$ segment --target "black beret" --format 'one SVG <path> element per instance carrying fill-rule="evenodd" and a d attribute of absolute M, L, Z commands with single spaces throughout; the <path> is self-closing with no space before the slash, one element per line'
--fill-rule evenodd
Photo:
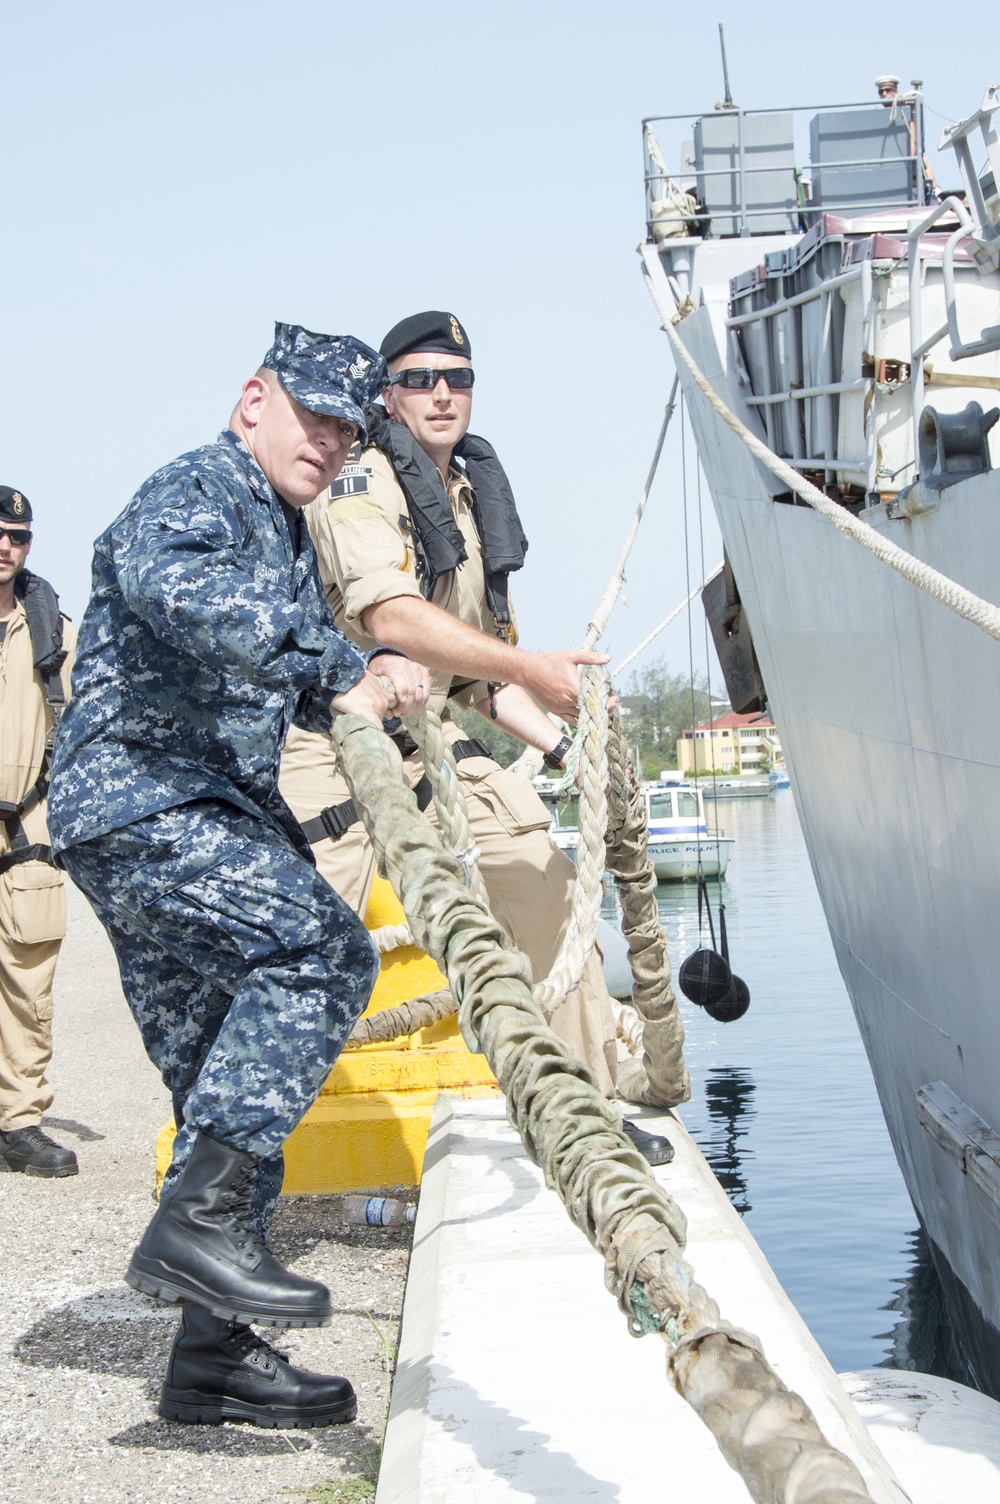
<path fill-rule="evenodd" d="M 24 524 L 30 524 L 32 517 L 32 511 L 30 503 L 23 493 L 5 486 L 0 486 L 0 517 L 8 522 Z"/>
<path fill-rule="evenodd" d="M 465 329 L 454 315 L 443 311 L 425 311 L 402 320 L 389 331 L 380 345 L 380 353 L 387 362 L 411 352 L 446 353 L 460 355 L 471 358 L 471 346 Z"/>

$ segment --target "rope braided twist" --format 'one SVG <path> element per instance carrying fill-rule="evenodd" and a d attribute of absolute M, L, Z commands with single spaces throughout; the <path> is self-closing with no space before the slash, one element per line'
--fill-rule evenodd
<path fill-rule="evenodd" d="M 622 912 L 622 932 L 628 943 L 629 961 L 633 976 L 632 1003 L 641 1023 L 641 1051 L 619 1065 L 618 1094 L 641 1105 L 672 1107 L 690 1098 L 690 1079 L 683 1057 L 684 1028 L 672 985 L 666 934 L 661 924 L 656 899 L 657 879 L 647 851 L 648 831 L 645 807 L 617 711 L 609 726 L 608 743 L 610 809 L 606 849 L 606 868 L 614 876 Z"/>
<path fill-rule="evenodd" d="M 606 1283 L 637 1333 L 655 1329 L 668 1346 L 668 1376 L 711 1430 L 728 1462 L 742 1475 L 756 1504 L 861 1504 L 872 1499 L 856 1466 L 828 1443 L 807 1406 L 772 1371 L 755 1338 L 729 1325 L 682 1259 L 687 1224 L 679 1207 L 654 1178 L 623 1132 L 614 1105 L 605 1100 L 590 1072 L 548 1026 L 532 994 L 530 961 L 510 945 L 501 927 L 470 891 L 459 863 L 418 810 L 415 797 L 403 782 L 400 752 L 382 732 L 356 716 L 342 715 L 334 723 L 333 736 L 344 771 L 381 865 L 390 875 L 415 936 L 446 973 L 459 1007 L 463 1033 L 478 1041 L 506 1097 L 508 1114 L 533 1161 L 543 1169 L 546 1184 L 558 1192 L 571 1218 L 604 1257 Z"/>

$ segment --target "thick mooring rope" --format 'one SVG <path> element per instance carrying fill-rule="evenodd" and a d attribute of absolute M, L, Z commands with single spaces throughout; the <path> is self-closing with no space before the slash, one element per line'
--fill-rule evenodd
<path fill-rule="evenodd" d="M 626 940 L 633 977 L 632 1003 L 642 1024 L 642 1051 L 619 1065 L 617 1088 L 620 1095 L 639 1104 L 670 1108 L 690 1098 L 690 1082 L 683 1056 L 684 1028 L 671 983 L 671 971 L 666 935 L 660 922 L 656 896 L 657 879 L 647 851 L 648 831 L 644 801 L 631 764 L 627 744 L 617 713 L 611 721 L 608 740 L 610 811 L 606 836 L 606 866 L 615 878 L 622 911 L 622 932 Z"/>
<path fill-rule="evenodd" d="M 996 639 L 1000 640 L 1000 608 L 980 597 L 885 538 L 875 529 L 861 521 L 806 480 L 751 432 L 720 398 L 692 357 L 675 329 L 670 311 L 664 307 L 651 259 L 657 255 L 654 247 L 642 246 L 648 286 L 676 355 L 689 372 L 710 405 L 757 459 L 792 491 L 840 531 L 938 602 Z"/>
<path fill-rule="evenodd" d="M 361 1018 L 355 1026 L 344 1047 L 349 1051 L 369 1044 L 390 1042 L 398 1037 L 411 1034 L 420 1029 L 430 1027 L 456 1013 L 456 1005 L 450 989 L 443 989 L 437 992 L 410 999 L 401 1004 Z"/>
<path fill-rule="evenodd" d="M 397 949 L 415 945 L 408 924 L 404 923 L 382 926 L 369 932 L 369 937 L 379 954 L 387 954 Z"/>
<path fill-rule="evenodd" d="M 340 761 L 383 870 L 391 876 L 415 937 L 446 972 L 459 1007 L 463 1035 L 479 1044 L 506 1097 L 508 1114 L 529 1154 L 561 1198 L 571 1218 L 604 1257 L 606 1282 L 636 1333 L 658 1331 L 668 1347 L 668 1377 L 711 1430 L 728 1462 L 740 1473 L 757 1504 L 870 1504 L 871 1498 L 855 1465 L 827 1442 L 806 1404 L 773 1373 L 755 1338 L 729 1325 L 681 1257 L 687 1229 L 682 1211 L 657 1183 L 622 1131 L 615 1106 L 602 1096 L 591 1073 L 548 1026 L 532 994 L 530 961 L 511 946 L 502 928 L 467 887 L 461 866 L 418 810 L 414 795 L 405 785 L 399 751 L 380 731 L 356 716 L 339 716 L 332 730 Z"/>
<path fill-rule="evenodd" d="M 580 821 L 570 922 L 549 977 L 537 983 L 533 994 L 547 1021 L 559 1005 L 578 986 L 594 944 L 601 901 L 605 859 L 604 837 L 607 824 L 608 766 L 607 762 L 609 679 L 604 669 L 584 666 L 581 670 L 581 726 L 584 734 L 580 746 L 577 774 L 580 785 Z"/>
<path fill-rule="evenodd" d="M 623 914 L 622 926 L 634 979 L 633 1002 L 641 1027 L 642 1050 L 619 1068 L 618 1090 L 623 1097 L 638 1104 L 670 1108 L 690 1098 L 690 1082 L 683 1058 L 683 1026 L 672 988 L 666 937 L 659 921 L 655 897 L 656 877 L 648 858 L 645 811 L 617 714 L 609 721 L 607 709 L 610 686 L 606 670 L 590 666 L 581 671 L 580 834 L 570 920 L 551 973 L 534 986 L 534 999 L 548 1023 L 559 1004 L 578 986 L 595 941 L 605 869 L 616 877 Z M 428 710 L 407 718 L 407 728 L 418 745 L 431 787 L 445 846 L 461 861 L 466 877 L 476 879 L 475 897 L 488 912 L 488 900 L 474 857 L 462 787 L 438 717 Z M 360 1020 L 349 1039 L 350 1047 L 392 1040 L 437 1022 L 457 1009 L 447 992 L 408 1002 Z M 417 937 L 405 925 L 386 928 L 414 943 Z"/>

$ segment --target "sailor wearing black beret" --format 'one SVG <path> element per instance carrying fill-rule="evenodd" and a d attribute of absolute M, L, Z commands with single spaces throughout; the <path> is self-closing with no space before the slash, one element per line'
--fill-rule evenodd
<path fill-rule="evenodd" d="M 508 478 L 492 445 L 469 431 L 474 381 L 469 334 L 454 313 L 431 309 L 406 317 L 392 327 L 379 346 L 390 372 L 382 403 L 367 414 L 370 442 L 354 450 L 328 497 L 320 497 L 306 512 L 327 594 L 341 629 L 362 647 L 402 653 L 430 669 L 430 706 L 440 714 L 464 790 L 471 828 L 493 913 L 531 962 L 536 980 L 549 975 L 570 919 L 574 874 L 572 864 L 550 841 L 550 814 L 527 782 L 496 764 L 487 747 L 450 714 L 455 703 L 541 751 L 552 770 L 563 767 L 570 745 L 538 705 L 573 723 L 578 713 L 579 665 L 608 660 L 582 649 L 540 654 L 520 649 L 509 599 L 508 577 L 523 565 L 527 545 Z M 372 849 L 326 739 L 294 730 L 286 743 L 279 786 L 312 843 L 318 869 L 357 912 L 364 913 L 374 870 Z M 615 1100 L 617 1053 L 615 1024 L 597 953 L 591 955 L 579 987 L 554 1011 L 550 1025 L 592 1070 L 609 1100 Z M 670 1143 L 625 1124 L 636 1147 L 656 1164 L 672 1158 Z M 423 768 L 411 743 L 400 737 L 406 775 L 419 797 Z"/>
<path fill-rule="evenodd" d="M 46 801 L 50 751 L 57 722 L 68 695 L 75 637 L 71 623 L 60 614 L 57 595 L 49 583 L 26 567 L 32 541 L 32 508 L 23 491 L 0 485 L 0 797 L 4 802 L 0 809 L 0 1165 L 36 1179 L 76 1175 L 78 1168 L 75 1152 L 58 1144 L 43 1130 L 42 1121 L 54 1098 L 47 1076 L 52 1053 L 53 974 L 66 924 L 62 874 L 52 865 Z"/>

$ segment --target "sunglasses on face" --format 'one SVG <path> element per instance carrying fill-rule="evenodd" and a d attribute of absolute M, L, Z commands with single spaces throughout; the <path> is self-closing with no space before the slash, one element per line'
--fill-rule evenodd
<path fill-rule="evenodd" d="M 7 538 L 14 547 L 26 547 L 32 540 L 32 531 L 19 528 L 13 528 L 0 525 L 0 539 Z"/>
<path fill-rule="evenodd" d="M 390 377 L 390 385 L 400 385 L 408 389 L 433 390 L 440 380 L 444 379 L 450 390 L 470 390 L 474 383 L 474 370 L 470 367 L 453 369 L 415 368 L 404 370 Z"/>

